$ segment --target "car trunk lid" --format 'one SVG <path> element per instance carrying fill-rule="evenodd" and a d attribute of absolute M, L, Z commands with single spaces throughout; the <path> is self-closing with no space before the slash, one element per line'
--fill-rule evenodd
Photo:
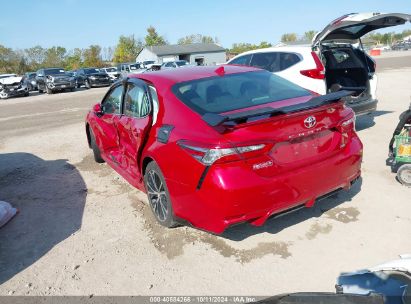
<path fill-rule="evenodd" d="M 310 101 L 293 106 L 295 110 L 288 110 L 290 106 L 277 109 L 281 114 L 268 117 L 263 115 L 250 117 L 243 121 L 225 129 L 223 136 L 233 147 L 265 144 L 267 149 L 262 149 L 260 154 L 255 154 L 252 158 L 244 157 L 243 159 L 257 174 L 268 177 L 287 171 L 297 169 L 311 163 L 319 162 L 339 152 L 344 146 L 348 137 L 341 128 L 341 123 L 350 118 L 351 111 L 345 108 L 342 102 L 332 96 L 333 102 L 325 102 L 327 95 L 316 97 L 323 100 L 322 104 L 315 107 L 309 107 Z M 341 96 L 349 93 L 345 92 L 340 92 L 328 95 Z M 251 141 L 244 142 L 244 138 L 252 138 Z M 241 113 L 235 113 L 240 118 Z M 221 126 L 215 127 L 221 131 Z M 273 113 L 278 113 L 273 108 Z"/>
<path fill-rule="evenodd" d="M 346 40 L 355 40 L 359 39 L 363 36 L 372 31 L 379 29 L 403 24 L 407 22 L 411 22 L 411 15 L 399 13 L 354 13 L 342 16 L 334 20 L 324 28 L 321 32 L 317 33 L 312 42 L 312 47 L 317 47 L 320 43 L 325 41 Z"/>

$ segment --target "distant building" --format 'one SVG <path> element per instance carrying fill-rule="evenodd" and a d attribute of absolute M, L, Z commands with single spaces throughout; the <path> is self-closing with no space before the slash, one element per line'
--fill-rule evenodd
<path fill-rule="evenodd" d="M 224 48 L 215 44 L 195 43 L 197 44 L 173 45 L 149 46 L 142 49 L 136 58 L 136 62 L 141 62 L 151 60 L 160 63 L 178 60 L 185 60 L 191 63 L 196 63 L 200 65 L 213 65 L 226 62 L 226 52 Z"/>

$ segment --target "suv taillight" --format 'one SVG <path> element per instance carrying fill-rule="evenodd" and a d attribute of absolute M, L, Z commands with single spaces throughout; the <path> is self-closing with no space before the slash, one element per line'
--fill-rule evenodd
<path fill-rule="evenodd" d="M 324 79 L 325 77 L 325 70 L 323 65 L 316 53 L 312 51 L 311 54 L 313 58 L 317 68 L 305 70 L 301 70 L 300 73 L 305 76 L 316 79 Z"/>
<path fill-rule="evenodd" d="M 262 154 L 268 151 L 272 148 L 272 144 L 258 144 L 242 146 L 230 147 L 213 147 L 209 145 L 205 144 L 182 140 L 178 142 L 178 145 L 191 155 L 191 156 L 197 160 L 201 163 L 207 166 L 217 163 L 236 161 L 243 159 L 251 158 Z"/>

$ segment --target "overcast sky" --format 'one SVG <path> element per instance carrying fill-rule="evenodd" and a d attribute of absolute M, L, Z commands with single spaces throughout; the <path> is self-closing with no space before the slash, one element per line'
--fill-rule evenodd
<path fill-rule="evenodd" d="M 102 46 L 112 46 L 116 44 L 119 36 L 134 34 L 136 38 L 144 38 L 147 26 L 152 25 L 171 43 L 176 43 L 178 39 L 186 35 L 197 33 L 219 38 L 221 44 L 225 47 L 229 47 L 236 42 L 258 43 L 264 41 L 275 43 L 279 41 L 282 34 L 286 32 L 294 32 L 301 34 L 310 29 L 320 30 L 332 20 L 347 13 L 356 12 L 400 12 L 411 13 L 411 0 L 346 0 L 342 1 L 322 0 L 301 1 L 293 0 L 282 1 L 266 0 L 209 0 L 205 1 L 185 0 L 118 0 L 6 0 L 1 2 L 0 33 L 0 44 L 14 48 L 25 48 L 37 45 L 47 47 L 58 45 L 71 49 L 77 47 L 86 47 L 92 44 L 98 44 Z M 411 24 L 388 29 L 398 31 L 411 28 Z"/>

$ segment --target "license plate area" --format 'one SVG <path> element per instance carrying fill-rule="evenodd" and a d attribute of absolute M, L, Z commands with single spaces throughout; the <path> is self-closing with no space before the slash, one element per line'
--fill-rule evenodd
<path fill-rule="evenodd" d="M 289 141 L 276 144 L 274 148 L 271 152 L 271 155 L 277 164 L 286 164 L 303 162 L 307 162 L 317 158 L 319 159 L 336 149 L 338 145 L 340 133 L 329 130 L 325 130 L 320 132 L 304 136 L 291 139 Z"/>

